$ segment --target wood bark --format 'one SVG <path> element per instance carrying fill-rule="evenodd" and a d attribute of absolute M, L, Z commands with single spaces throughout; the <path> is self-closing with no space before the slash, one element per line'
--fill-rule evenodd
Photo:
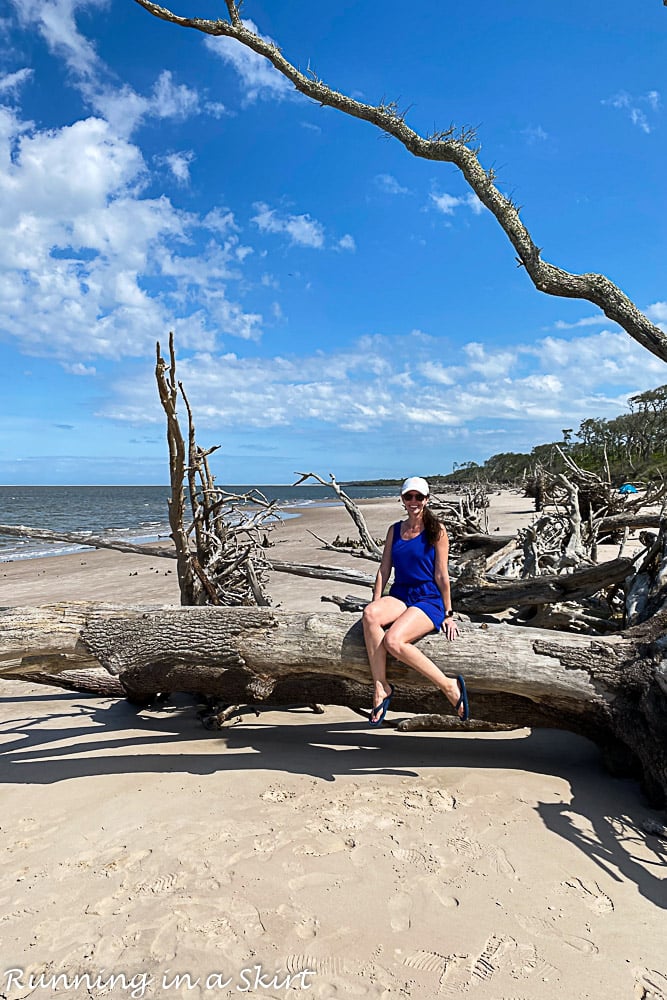
<path fill-rule="evenodd" d="M 482 166 L 477 155 L 475 129 L 449 127 L 424 138 L 410 128 L 394 102 L 374 106 L 362 103 L 330 88 L 311 72 L 304 74 L 286 59 L 278 47 L 251 31 L 242 21 L 239 4 L 225 0 L 230 20 L 183 17 L 149 0 L 135 0 L 138 4 L 155 17 L 179 26 L 194 29 L 209 35 L 230 37 L 264 57 L 303 94 L 314 101 L 370 123 L 395 138 L 415 157 L 454 164 L 481 202 L 493 215 L 505 233 L 536 289 L 550 295 L 587 300 L 598 306 L 609 319 L 617 323 L 634 339 L 657 357 L 667 361 L 667 335 L 644 315 L 622 290 L 604 275 L 593 273 L 573 274 L 542 259 L 541 248 L 537 246 L 520 216 L 520 209 L 495 184 L 495 171 Z"/>
<path fill-rule="evenodd" d="M 185 445 L 176 413 L 179 388 L 176 377 L 176 363 L 173 334 L 169 335 L 170 366 L 161 355 L 159 342 L 156 346 L 156 364 L 155 373 L 160 401 L 167 418 L 167 439 L 169 451 L 169 459 L 171 495 L 168 501 L 169 520 L 177 564 L 177 571 L 182 603 L 186 605 L 203 603 L 205 590 L 195 562 L 190 553 L 188 535 L 184 526 L 185 495 L 183 485 L 185 470 Z"/>
<path fill-rule="evenodd" d="M 464 577 L 452 582 L 452 602 L 456 609 L 468 614 L 496 613 L 507 609 L 554 603 L 566 600 L 577 601 L 590 596 L 603 589 L 620 583 L 634 571 L 634 562 L 628 558 L 623 558 L 595 565 L 587 565 L 568 574 L 553 574 L 521 579 L 497 579 L 470 583 Z"/>
<path fill-rule="evenodd" d="M 275 705 L 298 702 L 370 707 L 371 687 L 360 619 L 354 614 L 296 614 L 260 608 L 183 607 L 154 609 L 86 604 L 1 610 L 0 615 L 0 676 L 26 679 L 101 666 L 118 679 L 131 698 L 141 701 L 161 692 L 186 691 L 219 698 L 228 704 L 259 702 Z M 446 673 L 466 676 L 474 719 L 505 725 L 558 727 L 582 734 L 596 741 L 617 771 L 637 774 L 654 802 L 664 802 L 667 792 L 667 616 L 663 614 L 626 633 L 602 639 L 500 625 L 465 626 L 454 644 L 432 636 L 419 642 L 422 649 Z M 391 710 L 430 715 L 452 714 L 442 696 L 415 673 L 390 661 L 389 678 L 398 686 Z"/>

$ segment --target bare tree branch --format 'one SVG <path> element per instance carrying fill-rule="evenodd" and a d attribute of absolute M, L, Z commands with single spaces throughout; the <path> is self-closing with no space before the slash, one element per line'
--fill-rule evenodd
<path fill-rule="evenodd" d="M 524 266 L 536 289 L 549 295 L 586 300 L 598 306 L 609 319 L 618 324 L 635 340 L 660 359 L 667 361 L 667 335 L 641 312 L 622 290 L 604 275 L 594 273 L 572 274 L 542 259 L 541 252 L 520 217 L 520 209 L 494 185 L 494 171 L 483 168 L 478 157 L 478 148 L 471 145 L 475 140 L 474 130 L 449 128 L 425 138 L 409 128 L 394 102 L 375 106 L 362 103 L 330 88 L 312 74 L 304 74 L 285 58 L 277 47 L 249 30 L 241 20 L 238 3 L 226 0 L 230 21 L 183 17 L 149 0 L 135 0 L 139 5 L 159 19 L 211 35 L 232 38 L 263 56 L 304 95 L 324 106 L 331 107 L 353 117 L 369 122 L 401 142 L 412 155 L 429 160 L 452 163 L 460 170 L 469 186 L 497 220 L 517 253 L 520 265 Z"/>
<path fill-rule="evenodd" d="M 362 513 L 354 502 L 343 490 L 336 480 L 334 475 L 330 472 L 330 478 L 328 483 L 316 473 L 310 472 L 306 473 L 295 473 L 300 477 L 294 485 L 299 485 L 309 478 L 315 479 L 321 485 L 330 487 L 339 498 L 357 526 L 362 543 L 364 547 L 376 561 L 380 561 L 382 557 L 382 549 L 378 546 L 370 533 Z"/>

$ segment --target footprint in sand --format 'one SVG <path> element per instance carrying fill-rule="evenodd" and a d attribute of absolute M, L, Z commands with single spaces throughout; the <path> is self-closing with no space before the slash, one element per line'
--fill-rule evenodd
<path fill-rule="evenodd" d="M 423 868 L 429 867 L 434 864 L 433 859 L 427 859 L 426 855 L 420 851 L 415 849 L 408 849 L 398 848 L 391 851 L 393 857 L 398 861 L 405 864 Z"/>
<path fill-rule="evenodd" d="M 223 916 L 217 916 L 196 927 L 190 927 L 191 931 L 208 939 L 213 939 L 218 947 L 223 950 L 235 947 L 240 943 L 240 938 L 227 917 Z"/>
<path fill-rule="evenodd" d="M 315 956 L 301 953 L 287 956 L 285 963 L 287 971 L 292 974 L 308 969 L 313 971 L 318 975 L 330 977 L 347 975 L 349 971 L 344 958 L 335 956 Z"/>
<path fill-rule="evenodd" d="M 448 965 L 452 960 L 452 956 L 448 956 L 433 952 L 420 950 L 404 958 L 403 963 L 406 967 L 430 973 L 437 974 L 440 978 L 445 972 Z"/>
<path fill-rule="evenodd" d="M 614 911 L 614 905 L 610 897 L 604 893 L 596 882 L 586 882 L 578 878 L 572 878 L 564 881 L 560 886 L 560 891 L 566 893 L 572 893 L 578 896 L 590 910 L 600 915 L 608 914 Z"/>
<path fill-rule="evenodd" d="M 518 881 L 518 877 L 515 869 L 507 857 L 505 851 L 501 848 L 489 848 L 493 868 L 496 872 L 508 878 Z"/>
<path fill-rule="evenodd" d="M 513 938 L 503 935 L 492 935 L 487 941 L 483 950 L 474 963 L 471 975 L 472 982 L 483 982 L 487 981 L 502 968 L 508 966 L 507 955 L 516 949 L 517 943 Z"/>
<path fill-rule="evenodd" d="M 396 932 L 400 932 L 408 930 L 411 925 L 412 901 L 410 896 L 407 892 L 399 891 L 390 900 L 388 906 L 392 930 Z"/>
<path fill-rule="evenodd" d="M 667 1000 L 667 975 L 655 970 L 651 970 L 641 967 L 634 967 L 632 971 L 634 978 L 634 1000 Z"/>
<path fill-rule="evenodd" d="M 441 812 L 439 813 L 450 812 L 456 808 L 456 801 L 453 796 L 439 789 L 417 788 L 413 788 L 403 796 L 403 805 L 408 808 L 421 812 Z"/>
<path fill-rule="evenodd" d="M 283 903 L 278 906 L 276 910 L 276 914 L 279 919 L 296 933 L 301 940 L 312 940 L 317 936 L 320 924 L 319 920 L 315 916 L 308 914 L 291 904 Z M 270 917 L 268 914 L 262 921 L 269 926 Z"/>
<path fill-rule="evenodd" d="M 448 956 L 441 980 L 441 992 L 453 997 L 472 988 L 488 983 L 496 974 L 505 973 L 516 979 L 523 979 L 536 975 L 546 981 L 557 978 L 558 970 L 540 958 L 534 946 L 529 944 L 520 944 L 509 935 L 493 934 L 486 942 L 482 950 L 472 962 L 465 956 L 456 955 Z"/>
<path fill-rule="evenodd" d="M 159 876 L 151 882 L 141 883 L 136 886 L 136 893 L 139 895 L 158 895 L 172 891 L 176 884 L 178 876 L 174 873 L 167 873 L 169 874 Z"/>
<path fill-rule="evenodd" d="M 327 891 L 341 888 L 349 879 L 342 880 L 339 876 L 334 876 L 326 872 L 314 872 L 298 876 L 289 880 L 287 884 L 289 889 L 293 892 L 299 893 L 308 889 L 322 889 Z"/>
<path fill-rule="evenodd" d="M 517 914 L 516 918 L 521 927 L 527 932 L 535 936 L 545 938 L 558 938 L 574 950 L 585 955 L 593 955 L 598 953 L 599 949 L 592 940 L 576 935 L 564 934 L 559 931 L 551 921 L 541 918 L 526 916 Z"/>
<path fill-rule="evenodd" d="M 433 893 L 442 907 L 449 909 L 458 907 L 460 903 L 459 899 L 448 892 L 448 887 L 439 883 L 434 878 L 425 878 L 419 881 L 425 888 L 425 890 Z"/>

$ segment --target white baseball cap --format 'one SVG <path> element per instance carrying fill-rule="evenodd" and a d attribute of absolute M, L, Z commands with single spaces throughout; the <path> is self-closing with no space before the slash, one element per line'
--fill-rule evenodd
<path fill-rule="evenodd" d="M 426 480 L 420 477 L 411 477 L 405 480 L 401 488 L 401 496 L 407 492 L 413 490 L 421 494 L 426 497 L 430 495 L 430 491 L 429 486 Z"/>

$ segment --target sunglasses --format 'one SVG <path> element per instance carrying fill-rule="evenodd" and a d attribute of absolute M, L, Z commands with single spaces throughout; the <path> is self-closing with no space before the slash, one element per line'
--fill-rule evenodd
<path fill-rule="evenodd" d="M 423 501 L 427 498 L 421 494 L 416 492 L 412 493 L 404 493 L 401 499 L 409 501 Z"/>

